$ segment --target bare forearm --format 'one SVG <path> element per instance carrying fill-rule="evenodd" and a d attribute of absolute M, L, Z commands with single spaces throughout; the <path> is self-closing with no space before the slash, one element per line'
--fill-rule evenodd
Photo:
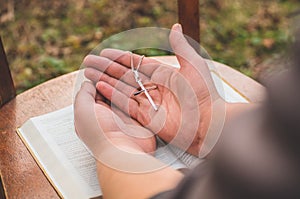
<path fill-rule="evenodd" d="M 216 119 L 212 120 L 212 124 L 208 124 L 210 125 L 209 131 L 206 132 L 204 142 L 199 146 L 201 147 L 199 155 L 201 157 L 205 157 L 209 158 L 211 152 L 216 146 L 220 137 L 224 134 L 223 132 L 226 127 L 227 126 L 233 122 L 234 122 L 235 118 L 237 117 L 244 112 L 254 109 L 259 106 L 259 104 L 241 103 L 229 103 L 225 102 L 221 107 L 224 107 L 220 109 L 217 109 L 215 116 L 217 115 Z"/>
<path fill-rule="evenodd" d="M 246 111 L 249 111 L 255 108 L 260 106 L 260 104 L 248 103 L 227 103 L 226 106 L 226 123 L 230 122 L 236 117 L 240 114 Z"/>

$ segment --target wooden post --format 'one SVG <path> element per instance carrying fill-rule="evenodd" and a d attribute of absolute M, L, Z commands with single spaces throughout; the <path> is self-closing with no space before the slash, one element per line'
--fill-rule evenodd
<path fill-rule="evenodd" d="M 7 60 L 3 46 L 2 41 L 0 36 L 0 107 L 4 104 L 10 100 L 14 97 L 15 97 L 16 93 L 15 89 L 11 75 Z"/>
<path fill-rule="evenodd" d="M 185 34 L 193 39 L 199 43 L 200 41 L 200 33 L 199 14 L 199 0 L 178 0 L 178 12 L 179 22 L 182 26 L 184 34 Z M 195 49 L 195 50 L 199 51 L 199 45 L 192 45 Z"/>

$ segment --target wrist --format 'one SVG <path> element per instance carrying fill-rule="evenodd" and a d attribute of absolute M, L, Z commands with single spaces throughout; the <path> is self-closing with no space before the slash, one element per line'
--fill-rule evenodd
<path fill-rule="evenodd" d="M 259 106 L 259 104 L 249 103 L 226 103 L 226 123 L 230 122 L 239 115 L 244 112 L 250 110 L 254 109 L 254 108 Z"/>
<path fill-rule="evenodd" d="M 197 155 L 201 158 L 203 158 L 207 156 L 214 147 L 216 144 L 223 130 L 224 125 L 226 120 L 226 112 L 227 102 L 220 97 L 219 98 L 213 101 L 207 102 L 210 104 L 205 107 L 206 108 L 201 109 L 206 111 L 202 114 L 201 113 L 202 124 L 199 129 L 201 137 L 201 142 L 199 142 L 199 148 Z"/>
<path fill-rule="evenodd" d="M 98 167 L 107 167 L 123 171 L 127 171 L 131 169 L 129 168 L 128 167 L 128 160 L 130 163 L 130 159 L 138 159 L 139 156 L 143 155 L 147 155 L 142 149 L 140 146 L 135 143 L 124 139 L 122 138 L 110 138 L 105 140 L 104 140 L 100 143 L 96 153 L 94 153 L 94 156 L 97 161 L 98 165 Z"/>
<path fill-rule="evenodd" d="M 101 142 L 101 150 L 108 150 L 112 148 L 117 148 L 121 150 L 133 151 L 138 152 L 144 152 L 143 148 L 138 144 L 132 140 L 129 136 L 125 135 L 123 132 L 119 131 L 113 131 L 109 132 L 106 132 L 105 135 L 106 139 Z"/>
<path fill-rule="evenodd" d="M 146 160 L 150 158 L 156 160 L 154 157 L 143 151 L 141 147 L 133 142 L 130 144 L 121 139 L 112 139 L 114 140 L 105 141 L 105 143 L 101 143 L 101 151 L 98 152 L 96 158 L 97 162 L 97 166 L 99 169 L 100 176 L 104 170 L 103 168 L 108 168 L 111 170 L 116 170 L 121 172 L 130 173 L 142 173 L 151 171 L 155 170 L 159 167 L 164 167 L 164 164 L 159 161 L 157 164 L 150 165 L 146 164 Z"/>

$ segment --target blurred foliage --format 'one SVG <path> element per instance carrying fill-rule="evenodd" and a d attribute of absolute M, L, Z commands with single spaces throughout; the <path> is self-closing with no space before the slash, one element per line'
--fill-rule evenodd
<path fill-rule="evenodd" d="M 288 45 L 291 41 L 292 37 L 292 26 L 296 23 L 296 19 L 291 19 L 291 14 L 300 10 L 300 1 L 294 0 L 295 1 L 281 0 L 274 1 L 268 0 L 264 1 L 228 0 L 223 1 L 209 1 L 203 4 L 201 25 L 202 29 L 202 44 L 210 54 L 214 60 L 227 64 L 234 67 L 249 76 L 256 78 L 268 67 L 275 67 L 276 63 L 268 61 L 268 66 L 264 62 L 268 59 L 274 59 L 285 54 Z"/>
<path fill-rule="evenodd" d="M 56 76 L 78 69 L 83 58 L 104 39 L 116 33 L 133 28 L 151 26 L 169 28 L 177 21 L 177 1 L 151 0 L 144 1 L 134 0 L 127 1 L 123 0 L 112 1 L 106 0 L 67 0 L 63 1 L 55 0 L 50 1 L 30 0 L 0 0 L 0 34 L 2 38 L 17 90 L 21 92 L 31 87 Z M 291 39 L 290 33 L 292 21 L 288 16 L 299 8 L 299 0 L 277 0 L 261 1 L 255 0 L 251 1 L 243 0 L 200 0 L 201 43 L 213 59 L 234 67 L 248 75 L 257 78 L 261 72 L 265 70 L 264 61 L 282 54 Z M 145 49 L 137 52 L 153 56 L 167 53 L 154 49 Z"/>

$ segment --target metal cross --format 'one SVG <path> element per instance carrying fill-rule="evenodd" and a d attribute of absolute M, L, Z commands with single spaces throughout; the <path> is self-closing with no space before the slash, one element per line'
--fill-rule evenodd
<path fill-rule="evenodd" d="M 133 59 L 133 55 L 130 51 L 131 57 L 131 68 L 135 78 L 135 80 L 140 87 L 142 89 L 138 92 L 141 93 L 145 93 L 146 96 L 149 102 L 155 111 L 159 110 L 158 109 L 156 105 L 153 100 L 148 91 L 144 86 L 138 72 L 140 66 L 144 57 L 144 55 L 142 56 L 141 57 L 138 64 L 136 68 L 134 66 Z"/>

